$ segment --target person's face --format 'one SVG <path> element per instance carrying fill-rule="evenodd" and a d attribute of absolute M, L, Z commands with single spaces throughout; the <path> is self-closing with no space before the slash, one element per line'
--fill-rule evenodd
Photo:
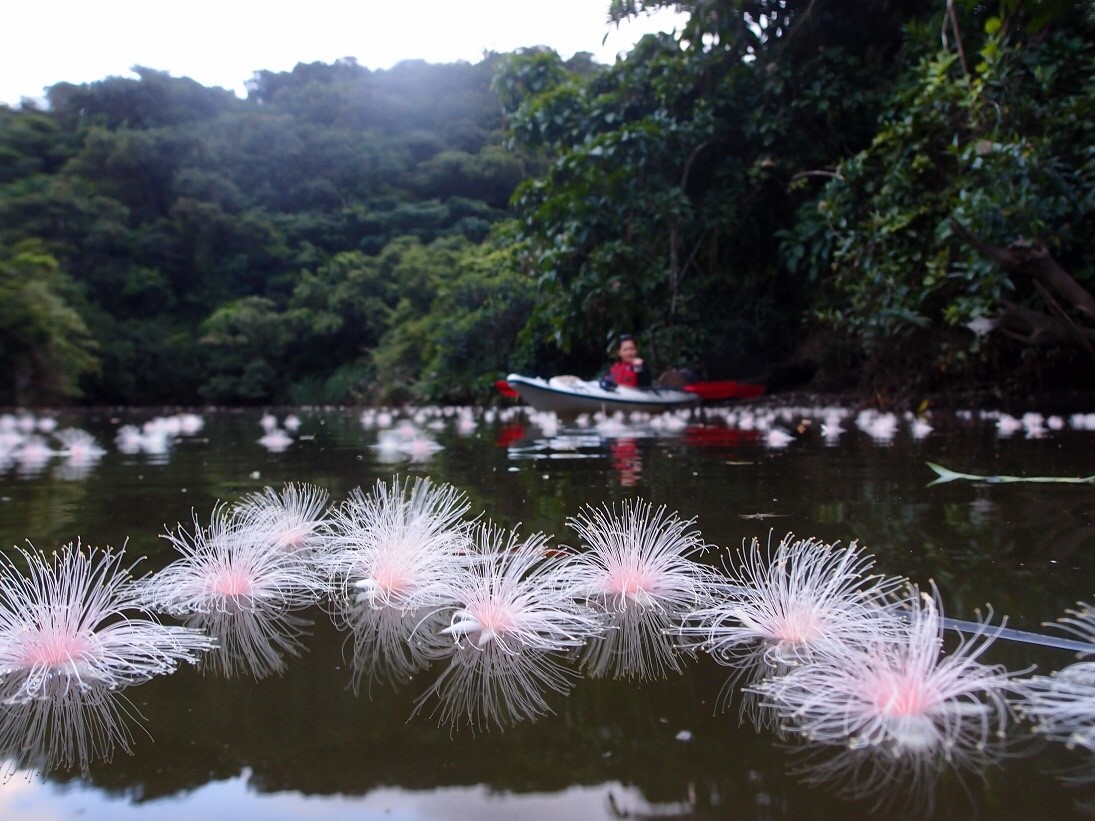
<path fill-rule="evenodd" d="M 626 340 L 620 343 L 618 354 L 621 360 L 628 363 L 634 360 L 637 356 L 638 352 L 637 345 L 634 340 Z"/>

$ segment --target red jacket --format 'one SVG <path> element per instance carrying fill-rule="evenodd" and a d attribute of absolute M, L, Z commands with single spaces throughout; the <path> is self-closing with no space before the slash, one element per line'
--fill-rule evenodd
<path fill-rule="evenodd" d="M 618 361 L 611 366 L 608 376 L 618 385 L 625 387 L 644 387 L 650 385 L 650 377 L 644 363 L 636 367 L 622 361 Z"/>

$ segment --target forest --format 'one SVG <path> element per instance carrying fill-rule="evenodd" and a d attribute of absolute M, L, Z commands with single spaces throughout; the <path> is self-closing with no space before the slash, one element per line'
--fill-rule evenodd
<path fill-rule="evenodd" d="M 0 107 L 0 405 L 233 405 L 487 401 L 505 373 L 593 375 L 603 368 L 616 334 L 635 333 L 654 369 L 689 368 L 704 378 L 760 380 L 771 388 L 851 392 L 879 405 L 1002 400 L 1032 392 L 1095 387 L 1095 5 L 1085 0 L 603 0 L 609 21 L 672 5 L 689 16 L 679 32 L 646 37 L 612 66 L 534 46 L 467 64 L 406 63 L 370 71 L 352 59 L 254 73 L 245 98 L 149 67 L 87 84 L 58 83 L 43 102 Z"/>

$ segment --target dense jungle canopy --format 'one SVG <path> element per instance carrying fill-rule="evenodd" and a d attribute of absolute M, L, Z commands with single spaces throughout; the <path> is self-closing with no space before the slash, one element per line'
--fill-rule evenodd
<path fill-rule="evenodd" d="M 928 396 L 1012 395 L 1045 386 L 1095 385 L 1095 7 L 1087 0 L 611 0 L 606 14 L 615 21 L 663 5 L 687 12 L 689 23 L 673 35 L 648 36 L 612 67 L 538 47 L 447 66 L 414 61 L 372 72 L 351 59 L 255 73 L 246 99 L 150 68 L 84 85 L 55 84 L 43 103 L 0 108 L 0 404 L 303 403 L 482 400 L 504 373 L 597 373 L 615 333 L 638 333 L 655 368 L 690 367 L 706 378 L 760 378 L 779 386 L 851 389 L 890 403 L 913 402 Z"/>

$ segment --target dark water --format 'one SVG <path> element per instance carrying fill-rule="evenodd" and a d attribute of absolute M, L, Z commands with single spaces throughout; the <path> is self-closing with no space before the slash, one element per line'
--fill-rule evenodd
<path fill-rule="evenodd" d="M 122 546 L 152 571 L 173 558 L 164 527 L 208 516 L 216 502 L 287 482 L 309 482 L 325 488 L 336 502 L 380 479 L 425 475 L 463 490 L 473 507 L 500 525 L 553 534 L 560 543 L 576 542 L 565 521 L 584 506 L 637 497 L 693 518 L 708 543 L 730 550 L 753 538 L 777 541 L 788 533 L 867 548 L 881 572 L 937 585 L 948 616 L 972 620 L 989 605 L 1014 628 L 1037 631 L 1095 593 L 1095 485 L 959 481 L 933 485 L 929 460 L 972 475 L 1085 476 L 1095 473 L 1095 432 L 1069 424 L 1034 435 L 1000 436 L 992 419 L 935 416 L 931 433 L 916 440 L 903 419 L 891 439 L 872 438 L 846 417 L 842 436 L 829 442 L 821 434 L 823 410 L 799 408 L 778 422 L 795 437 L 786 447 L 769 447 L 764 433 L 727 427 L 723 416 L 696 417 L 670 431 L 643 424 L 542 428 L 522 414 L 461 422 L 458 414 L 424 413 L 416 422 L 444 448 L 416 460 L 377 448 L 379 431 L 362 423 L 359 409 L 297 410 L 303 424 L 286 450 L 272 453 L 260 445 L 259 412 L 206 412 L 200 433 L 176 437 L 165 454 L 122 453 L 113 441 L 121 424 L 145 422 L 152 413 L 60 415 L 59 422 L 92 432 L 107 453 L 80 471 L 55 455 L 38 468 L 0 460 L 0 543 L 53 548 L 80 537 L 84 544 Z M 1019 721 L 1003 754 L 974 769 L 946 765 L 916 778 L 899 772 L 882 788 L 891 765 L 843 759 L 738 723 L 737 704 L 719 696 L 729 672 L 705 657 L 689 663 L 684 674 L 651 683 L 586 679 L 550 702 L 555 714 L 498 731 L 451 730 L 411 711 L 432 677 L 428 671 L 400 690 L 374 684 L 370 692 L 353 693 L 345 638 L 317 608 L 303 654 L 280 677 L 225 679 L 190 668 L 127 690 L 132 752 L 89 756 L 85 775 L 76 767 L 20 771 L 0 786 L 0 817 L 142 817 L 355 818 L 867 817 L 873 813 L 979 817 L 1086 817 L 1095 814 L 1095 761 L 1091 754 L 1027 737 Z M 1046 674 L 1076 660 L 1065 651 L 997 641 L 982 660 Z M 9 758 L 20 756 L 20 741 L 0 735 Z"/>

